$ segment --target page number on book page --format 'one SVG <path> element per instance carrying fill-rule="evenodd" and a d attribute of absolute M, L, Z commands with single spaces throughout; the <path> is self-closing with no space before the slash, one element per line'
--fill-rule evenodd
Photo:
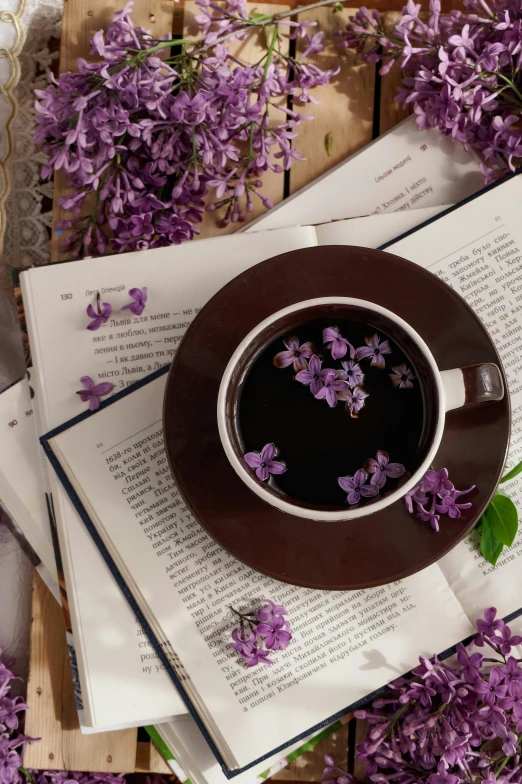
<path fill-rule="evenodd" d="M 67 300 L 72 299 L 73 296 L 72 293 L 65 293 L 60 295 L 62 300 Z"/>
<path fill-rule="evenodd" d="M 98 449 L 102 447 L 103 446 L 103 442 L 102 444 L 101 442 L 97 444 L 97 447 Z"/>

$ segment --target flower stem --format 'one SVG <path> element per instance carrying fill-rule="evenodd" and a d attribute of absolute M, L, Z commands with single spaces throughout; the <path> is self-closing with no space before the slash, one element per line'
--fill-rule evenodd
<path fill-rule="evenodd" d="M 19 772 L 23 774 L 30 783 L 31 784 L 36 784 L 34 779 L 30 772 L 25 767 L 21 766 L 18 769 Z"/>
<path fill-rule="evenodd" d="M 498 778 L 501 772 L 511 759 L 512 759 L 513 755 L 511 755 L 504 757 L 504 758 L 494 774 L 496 779 L 497 778 Z M 520 733 L 517 738 L 517 745 L 521 745 L 520 744 L 522 740 L 522 733 Z"/>

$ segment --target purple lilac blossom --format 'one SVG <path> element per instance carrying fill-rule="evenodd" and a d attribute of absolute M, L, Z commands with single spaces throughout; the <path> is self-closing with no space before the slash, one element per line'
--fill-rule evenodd
<path fill-rule="evenodd" d="M 371 484 L 379 489 L 385 485 L 387 478 L 398 479 L 404 475 L 405 469 L 402 464 L 389 462 L 389 455 L 384 451 L 378 449 L 376 459 L 370 458 L 366 461 L 365 468 L 368 473 L 372 474 Z"/>
<path fill-rule="evenodd" d="M 231 607 L 232 612 L 239 618 L 239 625 L 232 630 L 232 637 L 231 646 L 245 662 L 247 669 L 262 663 L 275 663 L 274 659 L 269 658 L 270 654 L 279 650 L 285 650 L 292 639 L 290 622 L 286 617 L 287 611 L 284 606 L 276 604 L 271 600 L 263 600 L 260 606 L 255 610 L 242 613 Z"/>
<path fill-rule="evenodd" d="M 326 368 L 322 369 L 322 361 L 315 353 L 308 362 L 307 369 L 301 371 L 296 374 L 295 379 L 305 385 L 309 385 L 311 393 L 315 396 L 323 387 L 327 378 L 330 377 L 335 378 L 337 372 L 331 368 Z"/>
<path fill-rule="evenodd" d="M 100 406 L 100 398 L 106 396 L 113 390 L 114 386 L 111 382 L 101 382 L 96 385 L 90 376 L 84 376 L 79 379 L 85 389 L 75 393 L 78 394 L 83 402 L 89 402 L 89 409 L 92 411 L 96 411 Z"/>
<path fill-rule="evenodd" d="M 307 364 L 306 359 L 310 359 L 315 352 L 315 346 L 310 342 L 306 342 L 300 345 L 299 340 L 296 336 L 283 340 L 286 350 L 278 353 L 274 358 L 273 363 L 276 368 L 285 368 L 292 365 L 295 373 L 307 369 Z"/>
<path fill-rule="evenodd" d="M 353 390 L 345 389 L 337 393 L 339 400 L 345 401 L 345 408 L 352 418 L 357 419 L 359 413 L 365 405 L 365 400 L 369 397 L 369 393 L 366 393 L 362 387 L 356 386 Z"/>
<path fill-rule="evenodd" d="M 365 765 L 365 779 L 377 784 L 468 784 L 472 782 L 492 784 L 521 784 L 522 681 L 518 677 L 507 683 L 506 672 L 522 674 L 521 662 L 513 645 L 517 644 L 506 631 L 504 622 L 496 618 L 495 607 L 485 611 L 485 619 L 477 622 L 479 634 L 467 649 L 461 642 L 457 646 L 457 657 L 442 661 L 436 656 L 429 660 L 422 656 L 411 677 L 400 677 L 390 683 L 386 692 L 375 699 L 370 707 L 355 712 L 356 718 L 367 721 L 366 738 L 357 747 L 356 758 Z M 325 756 L 324 777 L 329 784 L 352 784 L 355 780 L 329 756 Z M 487 644 L 487 656 L 469 650 L 480 641 L 481 645 Z M 504 652 L 497 638 L 499 634 L 508 641 Z"/>
<path fill-rule="evenodd" d="M 466 0 L 463 11 L 442 14 L 440 0 L 429 0 L 430 13 L 424 16 L 421 5 L 409 0 L 391 34 L 387 31 L 378 12 L 360 8 L 340 35 L 342 47 L 354 49 L 368 62 L 381 62 L 381 74 L 387 73 L 396 61 L 402 70 L 402 85 L 396 99 L 406 107 L 413 107 L 418 129 L 438 128 L 442 134 L 454 139 L 475 150 L 483 161 L 481 168 L 487 184 L 515 167 L 522 154 L 522 128 L 519 120 L 522 107 L 519 73 L 522 62 L 522 7 L 519 0 Z"/>
<path fill-rule="evenodd" d="M 404 364 L 392 367 L 392 372 L 389 376 L 393 386 L 400 389 L 413 388 L 413 381 L 415 377 L 412 371 Z"/>
<path fill-rule="evenodd" d="M 371 498 L 376 496 L 379 492 L 378 488 L 370 484 L 365 484 L 368 478 L 367 472 L 361 469 L 355 473 L 353 477 L 347 476 L 338 478 L 338 484 L 347 494 L 347 499 L 348 504 L 353 505 L 358 504 L 362 498 Z"/>
<path fill-rule="evenodd" d="M 261 481 L 265 481 L 269 478 L 270 474 L 278 475 L 283 473 L 287 470 L 285 463 L 273 459 L 277 454 L 277 449 L 273 443 L 269 443 L 264 446 L 260 453 L 254 452 L 249 452 L 244 455 L 244 459 L 248 466 L 255 471 L 257 478 Z"/>
<path fill-rule="evenodd" d="M 333 359 L 336 360 L 340 359 L 348 353 L 351 359 L 355 358 L 355 351 L 352 345 L 340 333 L 336 327 L 328 327 L 323 330 L 322 336 L 323 342 L 330 351 Z"/>
<path fill-rule="evenodd" d="M 466 495 L 475 489 L 474 485 L 463 491 L 456 490 L 449 477 L 448 469 L 444 468 L 439 471 L 429 469 L 422 478 L 403 498 L 407 509 L 411 515 L 414 511 L 414 503 L 418 519 L 429 522 L 434 531 L 439 532 L 439 523 L 441 515 L 446 515 L 453 519 L 459 518 L 463 510 L 469 510 L 472 506 L 472 502 L 456 503 L 461 496 Z"/>
<path fill-rule="evenodd" d="M 385 368 L 385 362 L 384 355 L 391 353 L 391 348 L 388 340 L 380 341 L 379 335 L 375 334 L 370 337 L 365 337 L 366 346 L 360 347 L 356 349 L 355 354 L 357 360 L 371 357 L 371 365 L 380 369 Z"/>
<path fill-rule="evenodd" d="M 338 394 L 349 387 L 347 383 L 348 382 L 338 379 L 335 375 L 331 374 L 325 378 L 323 387 L 315 394 L 315 399 L 321 399 L 325 398 L 328 404 L 331 408 L 335 407 L 338 401 Z"/>
<path fill-rule="evenodd" d="M 108 302 L 100 303 L 100 295 L 98 291 L 96 298 L 96 310 L 90 303 L 86 310 L 88 317 L 93 320 L 88 324 L 87 329 L 93 331 L 99 329 L 100 326 L 108 321 L 112 311 L 112 307 Z"/>
<path fill-rule="evenodd" d="M 363 386 L 365 375 L 362 371 L 359 364 L 351 360 L 341 362 L 343 370 L 337 370 L 337 377 L 343 380 L 346 380 L 350 388 L 353 388 L 357 386 Z"/>
<path fill-rule="evenodd" d="M 60 204 L 71 216 L 56 227 L 65 233 L 62 248 L 74 255 L 161 247 L 189 240 L 198 234 L 205 209 L 223 211 L 222 225 L 243 220 L 254 208 L 256 198 L 268 209 L 273 203 L 262 193 L 264 172 L 280 173 L 302 158 L 295 146 L 296 128 L 310 117 L 289 108 L 286 101 L 273 101 L 287 95 L 295 105 L 315 101 L 311 93 L 314 87 L 327 84 L 339 69 L 323 70 L 306 58 L 324 49 L 320 34 L 309 37 L 307 28 L 316 22 L 302 23 L 276 18 L 272 26 L 263 28 L 272 35 L 286 34 L 287 28 L 304 41 L 303 49 L 290 61 L 277 44 L 254 65 L 242 61 L 240 52 L 232 53 L 228 43 L 246 38 L 253 31 L 245 0 L 230 0 L 221 7 L 216 3 L 198 0 L 199 12 L 195 18 L 203 38 L 190 49 L 190 69 L 186 51 L 170 53 L 167 60 L 159 56 L 161 48 L 171 49 L 170 36 L 160 40 L 132 23 L 130 3 L 115 14 L 106 31 L 97 31 L 90 41 L 95 61 L 78 60 L 76 71 L 63 73 L 45 90 L 36 90 L 36 141 L 49 158 L 42 170 L 42 179 L 50 179 L 55 171 L 62 171 L 73 194 L 60 198 Z M 97 194 L 93 209 L 86 198 L 93 191 Z"/>
<path fill-rule="evenodd" d="M 147 291 L 147 287 L 143 287 L 142 289 L 138 288 L 131 288 L 128 293 L 133 301 L 123 306 L 121 310 L 130 309 L 135 316 L 140 316 L 143 312 L 148 298 Z"/>

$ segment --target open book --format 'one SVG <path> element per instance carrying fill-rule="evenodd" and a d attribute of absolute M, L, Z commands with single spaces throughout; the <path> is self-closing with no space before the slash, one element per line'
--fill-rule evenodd
<path fill-rule="evenodd" d="M 397 584 L 364 591 L 340 593 L 300 589 L 254 573 L 215 545 L 187 510 L 168 474 L 162 474 L 161 410 L 166 371 L 160 369 L 145 383 L 116 395 L 95 414 L 82 414 L 44 439 L 55 464 L 85 523 L 147 631 L 153 648 L 150 655 L 160 657 L 228 771 L 242 769 L 303 736 L 414 665 L 419 653 L 441 652 L 473 632 L 472 620 L 486 604 L 495 603 L 503 616 L 519 610 L 522 581 L 517 556 L 522 550 L 521 536 L 493 569 L 482 560 L 470 537 L 436 565 Z M 522 271 L 519 245 L 522 241 L 517 205 L 522 194 L 521 175 L 496 185 L 389 246 L 394 251 L 447 278 L 466 298 L 488 325 L 506 364 L 514 411 L 512 460 L 521 452 L 522 441 L 516 427 L 521 388 L 516 375 L 522 364 L 518 343 L 522 334 L 517 289 Z M 236 604 L 264 595 L 290 606 L 296 639 L 274 667 L 259 674 L 245 671 L 227 648 L 230 614 L 221 586 L 234 583 Z M 180 257 L 164 293 L 154 286 L 154 264 L 147 269 L 152 290 L 163 306 L 167 297 L 173 310 L 182 292 L 199 292 L 201 299 L 186 300 L 186 311 L 197 309 L 224 279 L 227 263 L 230 276 L 251 265 L 253 258 L 237 257 L 233 251 L 247 235 L 235 235 L 218 269 L 201 252 L 185 263 Z M 25 272 L 39 323 L 45 324 L 47 338 L 62 347 L 73 345 L 71 336 L 62 336 L 49 312 L 54 269 Z M 131 503 L 146 502 L 135 510 L 126 500 L 127 468 L 110 472 L 126 449 L 130 458 L 140 450 L 141 470 L 148 470 L 142 494 Z M 166 311 L 159 320 L 153 317 L 159 304 L 151 298 L 148 322 L 136 322 L 156 334 L 159 325 L 175 343 L 181 328 L 171 328 Z M 41 367 L 50 366 L 46 381 L 69 409 L 72 384 L 58 386 L 53 374 L 59 363 L 48 350 Z M 305 246 L 320 242 L 315 228 L 286 229 L 284 235 Z M 107 280 L 117 280 L 117 261 L 131 269 L 132 256 L 100 260 Z M 74 278 L 85 268 L 84 284 L 98 262 L 75 263 Z M 520 488 L 516 479 L 506 487 L 516 501 Z M 283 229 L 255 237 L 264 243 Z M 328 242 L 328 227 L 322 227 L 322 242 Z M 142 371 L 149 367 L 141 358 Z"/>
<path fill-rule="evenodd" d="M 319 243 L 358 243 L 374 247 L 437 213 L 442 207 L 343 221 L 316 227 L 263 233 L 255 243 L 250 236 L 242 235 L 204 240 L 178 247 L 68 263 L 25 271 L 20 276 L 33 361 L 32 376 L 41 435 L 76 414 L 82 407 L 75 392 L 82 387 L 78 379 L 87 374 L 97 381 L 112 380 L 116 391 L 170 360 L 190 320 L 209 297 L 246 266 L 282 252 Z M 159 661 L 153 661 L 142 651 L 143 633 L 55 477 L 50 478 L 67 595 L 66 608 L 76 655 L 82 703 L 82 726 L 100 730 L 166 721 L 186 710 Z M 113 317 L 95 333 L 87 330 L 86 306 L 93 302 L 97 291 L 114 306 Z M 137 286 L 148 286 L 150 298 L 142 322 L 118 310 L 127 300 L 127 289 Z M 0 466 L 8 453 L 0 453 Z"/>
<path fill-rule="evenodd" d="M 355 217 L 413 211 L 417 209 L 459 202 L 482 188 L 483 180 L 478 159 L 459 142 L 443 135 L 436 129 L 419 130 L 416 125 L 416 117 L 412 115 L 390 130 L 248 225 L 243 231 L 259 231 L 294 225 L 305 225 Z"/>

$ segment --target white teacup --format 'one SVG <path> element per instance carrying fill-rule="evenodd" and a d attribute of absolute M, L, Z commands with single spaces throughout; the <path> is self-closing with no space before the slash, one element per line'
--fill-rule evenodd
<path fill-rule="evenodd" d="M 228 459 L 242 481 L 260 498 L 282 511 L 303 518 L 321 521 L 341 521 L 354 519 L 378 512 L 401 498 L 413 488 L 433 463 L 443 435 L 446 412 L 466 406 L 501 400 L 504 395 L 503 377 L 497 365 L 489 363 L 449 370 L 440 371 L 427 344 L 411 326 L 391 311 L 365 300 L 343 297 L 323 297 L 297 303 L 277 312 L 257 325 L 240 343 L 229 361 L 222 378 L 218 396 L 217 415 L 220 438 Z M 263 350 L 278 338 L 292 334 L 292 330 L 304 324 L 329 317 L 333 325 L 340 318 L 361 321 L 395 341 L 411 359 L 423 392 L 425 413 L 424 434 L 419 448 L 420 462 L 410 477 L 399 487 L 369 504 L 335 511 L 315 508 L 287 496 L 268 484 L 260 481 L 245 463 L 238 425 L 238 406 L 242 385 L 252 365 Z"/>

